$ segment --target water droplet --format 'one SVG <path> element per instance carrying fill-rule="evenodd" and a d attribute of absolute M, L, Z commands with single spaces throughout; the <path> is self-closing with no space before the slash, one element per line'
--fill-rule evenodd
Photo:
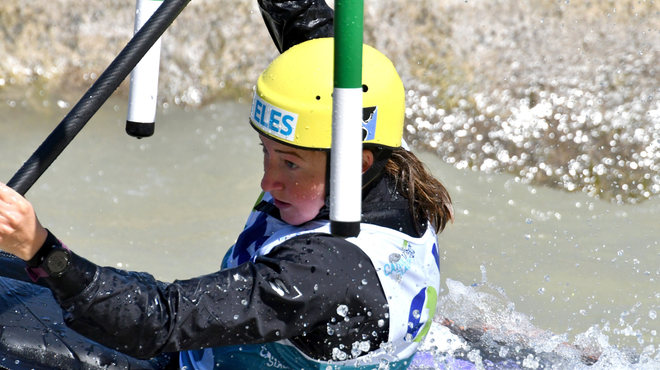
<path fill-rule="evenodd" d="M 523 367 L 526 368 L 537 369 L 539 365 L 539 361 L 536 360 L 534 356 L 535 355 L 530 354 L 524 359 L 523 363 Z M 567 1 L 566 1 L 567 3 L 569 2 Z"/>
<path fill-rule="evenodd" d="M 362 285 L 367 285 L 368 283 L 366 279 L 364 279 L 361 281 Z"/>
<path fill-rule="evenodd" d="M 390 253 L 389 259 L 390 263 L 395 263 L 399 261 L 401 257 L 401 255 L 397 253 L 392 253 L 391 255 Z"/>
<path fill-rule="evenodd" d="M 334 347 L 332 353 L 333 359 L 337 360 L 342 361 L 346 360 L 347 356 L 347 354 L 339 349 L 339 348 Z"/>
<path fill-rule="evenodd" d="M 379 327 L 383 327 L 385 324 L 384 320 L 383 319 L 379 319 L 381 320 L 378 320 L 378 325 Z"/>
<path fill-rule="evenodd" d="M 654 320 L 657 318 L 657 314 L 655 310 L 650 310 L 649 313 L 649 317 Z"/>
<path fill-rule="evenodd" d="M 235 315 L 234 318 L 234 320 L 237 320 L 239 317 L 239 315 Z"/>
<path fill-rule="evenodd" d="M 550 282 L 550 278 L 547 274 L 544 278 L 544 279 L 546 282 Z"/>
<path fill-rule="evenodd" d="M 348 307 L 345 305 L 341 305 L 336 309 L 337 314 L 343 317 L 344 317 L 347 315 L 348 311 Z"/>
<path fill-rule="evenodd" d="M 476 364 L 481 364 L 482 362 L 482 357 L 480 356 L 480 352 L 478 349 L 474 349 L 469 352 L 467 356 L 469 360 Z"/>
<path fill-rule="evenodd" d="M 527 224 L 532 224 L 533 222 L 534 221 L 530 218 L 527 218 L 526 221 Z"/>
<path fill-rule="evenodd" d="M 381 362 L 385 359 L 382 359 L 380 364 L 379 365 L 378 370 L 389 370 L 389 365 L 387 363 L 383 363 Z"/>
<path fill-rule="evenodd" d="M 366 340 L 367 341 L 360 342 L 359 347 L 359 349 L 363 352 L 368 352 L 370 349 L 371 348 L 370 341 Z"/>

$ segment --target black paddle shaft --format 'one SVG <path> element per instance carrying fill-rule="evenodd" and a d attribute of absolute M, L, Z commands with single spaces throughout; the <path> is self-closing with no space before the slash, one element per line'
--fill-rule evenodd
<path fill-rule="evenodd" d="M 160 7 L 128 43 L 108 67 L 60 123 L 10 180 L 7 185 L 22 195 L 26 193 L 100 108 L 119 86 L 153 45 L 157 41 L 190 1 L 191 0 L 164 0 Z"/>

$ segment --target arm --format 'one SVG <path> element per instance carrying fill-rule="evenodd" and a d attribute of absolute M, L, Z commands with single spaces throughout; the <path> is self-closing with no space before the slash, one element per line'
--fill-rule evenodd
<path fill-rule="evenodd" d="M 358 248 L 342 239 L 320 234 L 307 234 L 289 240 L 255 261 L 198 278 L 166 284 L 156 281 L 151 275 L 98 266 L 72 253 L 70 266 L 61 277 L 47 277 L 43 279 L 63 309 L 67 325 L 78 332 L 108 347 L 139 358 L 151 358 L 161 353 L 226 345 L 270 342 L 290 338 L 305 352 L 318 358 L 331 358 L 332 348 L 342 344 L 350 348 L 352 343 L 377 331 L 379 336 L 371 341 L 373 350 L 387 338 L 387 305 L 375 269 L 366 255 Z M 0 185 L 0 247 L 7 252 L 31 250 L 22 259 L 28 259 L 38 250 L 34 229 L 37 221 L 30 203 Z M 349 314 L 347 320 L 337 314 L 338 305 L 347 305 Z M 328 334 L 328 325 L 333 326 L 334 336 Z M 25 239 L 31 247 L 16 242 Z M 19 218 L 26 222 L 16 224 Z"/>
<path fill-rule="evenodd" d="M 59 280 L 46 278 L 63 309 L 67 325 L 78 332 L 104 345 L 138 358 L 151 358 L 163 352 L 178 351 L 228 345 L 272 342 L 287 338 L 308 344 L 307 353 L 320 357 L 331 356 L 331 348 L 325 342 L 335 340 L 333 347 L 345 341 L 348 346 L 362 335 L 384 330 L 377 324 L 379 319 L 386 319 L 385 299 L 374 269 L 366 256 L 357 248 L 342 240 L 325 235 L 313 235 L 292 239 L 267 255 L 233 269 L 227 269 L 197 278 L 173 283 L 168 285 L 156 281 L 151 275 L 95 266 L 82 258 L 75 256 L 69 272 Z M 345 304 L 356 316 L 344 322 L 337 314 L 337 306 Z M 327 333 L 327 324 L 338 321 L 335 331 L 345 333 L 345 339 L 330 338 Z M 91 282 L 84 286 L 80 282 L 93 271 Z M 363 290 L 362 279 L 366 279 L 371 290 Z M 376 349 L 380 342 L 374 337 L 373 345 Z M 386 330 L 380 337 L 387 340 Z M 374 313 L 370 316 L 366 315 L 367 310 Z M 309 343 L 313 337 L 315 345 Z"/>
<path fill-rule="evenodd" d="M 304 41 L 312 39 L 333 36 L 333 31 L 334 11 L 326 4 L 324 0 L 301 0 L 295 1 L 273 0 L 258 0 L 262 15 L 269 32 L 276 46 L 281 53 L 295 45 Z"/>

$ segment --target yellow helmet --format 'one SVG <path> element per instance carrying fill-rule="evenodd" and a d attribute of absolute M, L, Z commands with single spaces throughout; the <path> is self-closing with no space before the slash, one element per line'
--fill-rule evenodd
<path fill-rule="evenodd" d="M 262 134 L 285 144 L 306 149 L 330 149 L 331 142 L 333 77 L 333 38 L 322 38 L 304 42 L 289 49 L 275 59 L 259 77 L 253 101 L 250 121 L 253 127 Z M 363 143 L 394 149 L 401 146 L 405 108 L 405 94 L 402 82 L 391 61 L 381 53 L 368 45 L 364 45 L 362 78 L 363 88 Z"/>

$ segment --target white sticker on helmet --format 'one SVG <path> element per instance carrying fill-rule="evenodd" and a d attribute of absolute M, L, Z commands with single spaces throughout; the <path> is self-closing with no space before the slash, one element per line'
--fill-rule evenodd
<path fill-rule="evenodd" d="M 298 114 L 290 112 L 270 104 L 262 99 L 255 93 L 250 118 L 254 125 L 259 127 L 263 131 L 276 137 L 290 142 L 294 142 Z"/>

